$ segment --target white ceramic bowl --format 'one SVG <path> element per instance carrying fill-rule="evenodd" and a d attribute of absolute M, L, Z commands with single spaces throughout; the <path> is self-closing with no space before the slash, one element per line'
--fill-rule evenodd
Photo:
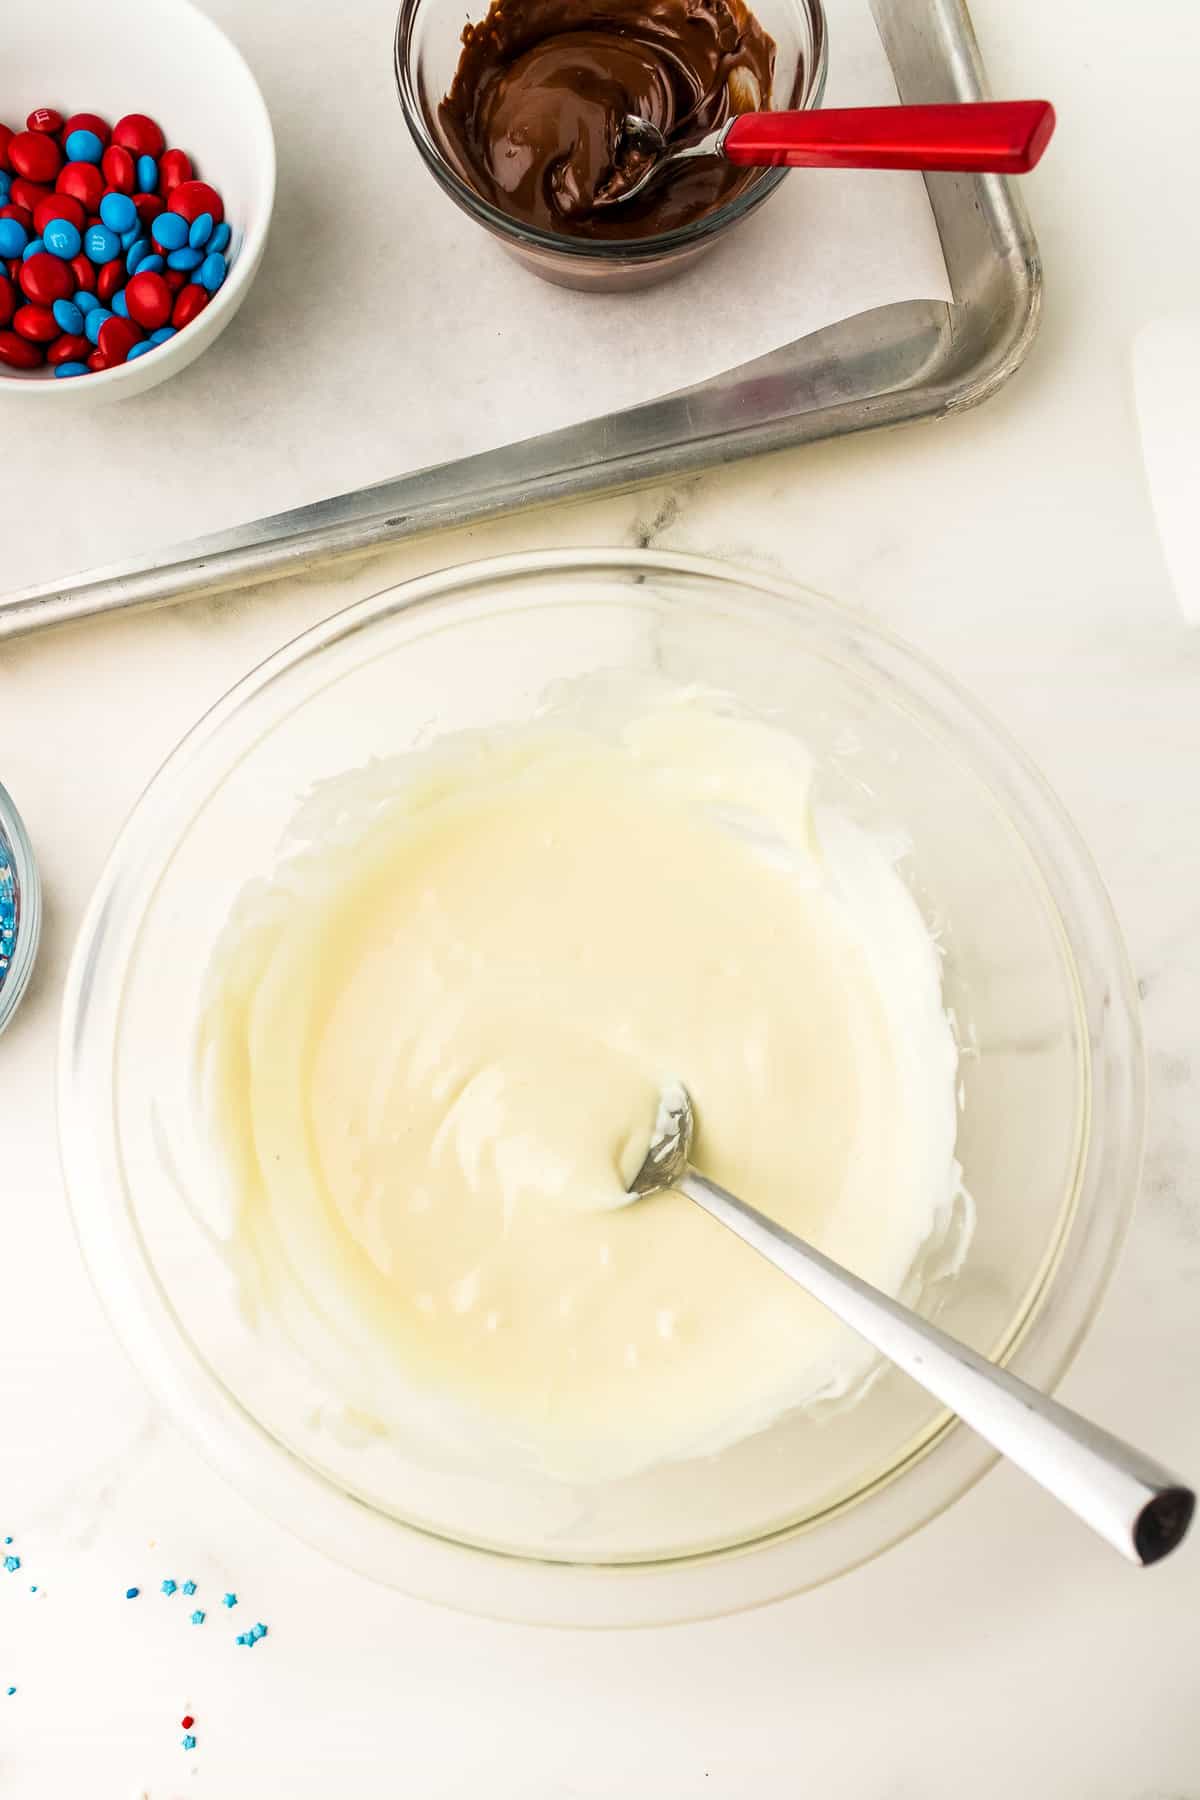
<path fill-rule="evenodd" d="M 53 8 L 6 7 L 0 71 L 0 120 L 19 131 L 32 108 L 49 105 L 63 112 L 93 111 L 113 122 L 130 111 L 145 112 L 162 125 L 169 145 L 186 150 L 198 175 L 220 190 L 232 232 L 229 275 L 198 319 L 149 354 L 105 372 L 59 381 L 48 367 L 26 373 L 0 366 L 0 408 L 12 405 L 70 407 L 142 393 L 192 363 L 224 330 L 245 298 L 264 252 L 274 200 L 276 161 L 273 131 L 262 93 L 241 54 L 216 25 L 187 0 L 110 0 L 100 13 L 88 0 L 54 0 Z"/>

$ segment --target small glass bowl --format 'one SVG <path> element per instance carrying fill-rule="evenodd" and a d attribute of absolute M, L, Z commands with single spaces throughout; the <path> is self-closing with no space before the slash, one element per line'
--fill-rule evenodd
<path fill-rule="evenodd" d="M 464 23 L 477 23 L 489 10 L 489 0 L 472 0 L 465 15 L 457 0 L 402 0 L 396 27 L 394 53 L 396 81 L 405 121 L 424 162 L 445 192 L 533 273 L 557 285 L 594 291 L 623 291 L 651 285 L 681 271 L 740 221 L 751 215 L 775 190 L 788 171 L 780 168 L 766 169 L 724 205 L 683 228 L 629 241 L 582 239 L 544 232 L 515 220 L 482 198 L 450 165 L 435 125 L 437 107 L 449 89 L 458 64 Z M 777 109 L 810 110 L 821 106 L 827 75 L 827 26 L 821 0 L 754 0 L 753 12 L 778 46 L 771 105 Z"/>
<path fill-rule="evenodd" d="M 160 1402 L 224 1474 L 294 1532 L 376 1579 L 463 1609 L 541 1623 L 626 1626 L 690 1619 L 759 1604 L 853 1568 L 930 1520 L 988 1468 L 995 1454 L 898 1371 L 884 1367 L 852 1406 L 792 1414 L 728 1449 L 612 1482 L 570 1486 L 503 1468 L 444 1468 L 409 1431 L 366 1432 L 327 1394 L 298 1349 L 241 1302 L 226 1173 L 197 1097 L 196 1050 L 211 958 L 226 934 L 232 897 L 251 881 L 271 879 L 300 807 L 330 776 L 432 745 L 440 734 L 526 723 L 565 680 L 650 678 L 732 694 L 746 710 L 794 733 L 816 756 L 818 801 L 837 805 L 870 830 L 903 830 L 912 848 L 899 866 L 943 954 L 943 993 L 960 1037 L 961 1112 L 957 1151 L 978 1217 L 962 1267 L 923 1285 L 919 1303 L 956 1337 L 1043 1389 L 1054 1387 L 1094 1314 L 1134 1200 L 1142 1146 L 1143 1082 L 1135 987 L 1101 882 L 1071 824 L 1020 752 L 965 694 L 880 629 L 823 598 L 770 577 L 671 553 L 586 550 L 536 553 L 441 571 L 364 601 L 311 630 L 238 684 L 184 740 L 143 796 L 115 846 L 83 925 L 63 999 L 58 1121 L 68 1193 L 85 1258 L 116 1330 Z"/>
<path fill-rule="evenodd" d="M 0 784 L 0 1033 L 11 1020 L 27 987 L 37 953 L 41 922 L 41 898 L 40 881 L 31 843 L 20 816 L 7 790 Z"/>

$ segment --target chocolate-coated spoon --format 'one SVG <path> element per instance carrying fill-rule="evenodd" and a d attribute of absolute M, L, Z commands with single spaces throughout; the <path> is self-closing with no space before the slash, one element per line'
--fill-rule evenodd
<path fill-rule="evenodd" d="M 658 127 L 632 114 L 624 118 L 618 152 L 631 179 L 625 186 L 620 166 L 606 191 L 597 194 L 597 204 L 622 204 L 644 191 L 647 186 L 695 159 L 717 157 L 738 165 L 938 171 L 1009 174 L 1025 173 L 1037 164 L 1052 134 L 1056 118 L 1051 104 L 1038 100 L 798 111 L 742 112 L 694 144 L 670 147 Z"/>
<path fill-rule="evenodd" d="M 662 1096 L 648 1153 L 627 1191 L 636 1200 L 672 1187 L 678 1189 L 809 1293 L 982 1436 L 1132 1562 L 1144 1565 L 1160 1560 L 1181 1543 L 1195 1510 L 1195 1493 L 1151 1459 L 1011 1375 L 862 1280 L 692 1168 L 689 1161 L 694 1122 L 691 1099 L 683 1086 L 672 1086 Z"/>

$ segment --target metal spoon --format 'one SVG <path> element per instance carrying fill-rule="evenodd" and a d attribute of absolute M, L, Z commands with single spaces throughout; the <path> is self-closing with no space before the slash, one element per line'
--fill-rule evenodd
<path fill-rule="evenodd" d="M 670 148 L 658 126 L 633 114 L 624 116 L 617 153 L 627 159 L 604 191 L 596 194 L 597 205 L 624 204 L 661 178 L 696 159 L 719 158 L 736 165 L 889 169 L 1011 174 L 1028 172 L 1039 160 L 1054 130 L 1055 112 L 1045 100 L 795 111 L 743 111 L 697 142 Z"/>
<path fill-rule="evenodd" d="M 663 1093 L 648 1153 L 627 1191 L 635 1200 L 672 1187 L 684 1193 L 836 1315 L 1048 1491 L 1130 1561 L 1145 1566 L 1166 1556 L 1183 1541 L 1195 1509 L 1195 1492 L 1148 1457 L 998 1367 L 859 1278 L 692 1168 L 689 1161 L 694 1124 L 692 1102 L 680 1085 Z"/>

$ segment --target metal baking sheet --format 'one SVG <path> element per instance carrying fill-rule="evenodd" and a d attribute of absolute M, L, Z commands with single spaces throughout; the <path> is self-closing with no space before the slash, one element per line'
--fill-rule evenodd
<path fill-rule="evenodd" d="M 1029 219 L 1012 183 L 1002 178 L 938 174 L 925 178 L 955 300 L 903 302 L 857 315 L 691 388 L 587 423 L 391 480 L 160 551 L 150 556 L 0 598 L 0 641 L 90 616 L 219 593 L 368 553 L 397 540 L 531 506 L 656 483 L 746 456 L 963 410 L 991 396 L 1020 365 L 1036 333 L 1041 301 L 1041 266 Z M 872 0 L 902 102 L 966 102 L 987 97 L 983 64 L 963 0 Z"/>

